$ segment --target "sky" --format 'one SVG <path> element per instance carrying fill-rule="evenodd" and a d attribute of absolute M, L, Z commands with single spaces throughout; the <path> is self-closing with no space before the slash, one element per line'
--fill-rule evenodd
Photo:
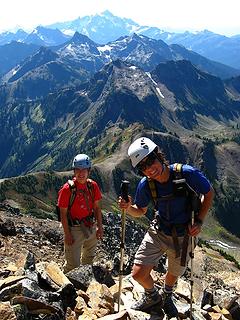
<path fill-rule="evenodd" d="M 228 36 L 240 34 L 240 0 L 228 0 L 226 1 L 216 0 L 119 0 L 29 0 L 2 0 L 0 14 L 0 32 L 11 30 L 15 28 L 22 28 L 28 31 L 32 30 L 39 25 L 46 25 L 57 22 L 62 22 L 71 20 L 88 15 L 93 15 L 108 10 L 113 14 L 120 17 L 129 18 L 141 25 L 154 26 L 167 31 L 181 32 L 186 31 L 201 31 L 206 29 L 210 31 Z"/>

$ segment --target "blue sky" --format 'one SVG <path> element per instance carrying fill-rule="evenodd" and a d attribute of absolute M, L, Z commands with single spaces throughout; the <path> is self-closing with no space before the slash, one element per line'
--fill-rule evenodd
<path fill-rule="evenodd" d="M 240 0 L 230 0 L 226 1 L 216 0 L 149 0 L 144 1 L 138 0 L 69 0 L 65 1 L 61 0 L 6 0 L 1 2 L 0 21 L 0 32 L 18 27 L 30 30 L 39 25 L 45 25 L 57 22 L 72 20 L 87 15 L 91 15 L 108 10 L 115 15 L 122 17 L 130 18 L 141 25 L 156 26 L 164 30 L 181 32 L 186 30 L 193 31 L 200 31 L 206 29 L 220 34 L 229 35 L 240 34 L 240 21 L 239 17 L 240 7 Z"/>

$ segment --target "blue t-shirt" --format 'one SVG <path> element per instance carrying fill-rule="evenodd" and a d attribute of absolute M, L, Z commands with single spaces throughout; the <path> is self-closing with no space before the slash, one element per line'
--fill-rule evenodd
<path fill-rule="evenodd" d="M 161 224 L 161 229 L 167 234 L 171 234 L 171 230 L 165 225 L 168 224 L 185 224 L 189 222 L 190 218 L 189 213 L 187 210 L 187 201 L 186 197 L 174 197 L 173 199 L 169 199 L 164 201 L 157 201 L 157 208 L 160 218 L 167 223 L 164 225 Z M 182 165 L 182 178 L 185 178 L 187 183 L 196 193 L 204 195 L 210 191 L 211 186 L 209 182 L 205 176 L 196 168 L 189 165 Z M 135 204 L 140 208 L 147 207 L 152 200 L 152 197 L 147 178 L 145 177 L 141 179 L 138 185 L 135 197 Z M 157 192 L 157 197 L 161 199 L 161 197 L 167 197 L 173 194 L 174 185 L 172 181 L 174 179 L 173 166 L 174 165 L 170 165 L 170 175 L 169 180 L 165 183 L 160 183 L 155 181 Z"/>

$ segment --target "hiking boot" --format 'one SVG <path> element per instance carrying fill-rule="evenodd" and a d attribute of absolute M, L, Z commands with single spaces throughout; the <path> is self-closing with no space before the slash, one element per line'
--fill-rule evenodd
<path fill-rule="evenodd" d="M 145 293 L 143 294 L 141 299 L 133 304 L 131 307 L 131 309 L 137 310 L 140 311 L 144 311 L 148 309 L 150 307 L 154 305 L 155 305 L 160 302 L 162 303 L 162 298 L 160 294 L 156 291 L 152 293 Z"/>
<path fill-rule="evenodd" d="M 172 293 L 164 293 L 166 292 L 162 293 L 163 307 L 163 309 L 165 313 L 168 317 L 168 319 L 175 318 L 179 319 L 178 316 L 178 311 L 172 299 Z"/>

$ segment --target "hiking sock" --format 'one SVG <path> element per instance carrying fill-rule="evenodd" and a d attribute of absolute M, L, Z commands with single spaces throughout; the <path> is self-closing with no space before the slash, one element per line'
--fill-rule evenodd
<path fill-rule="evenodd" d="M 150 289 L 145 289 L 144 293 L 141 298 L 141 299 L 136 302 L 133 303 L 131 307 L 132 309 L 137 310 L 143 311 L 148 309 L 150 307 L 162 301 L 161 297 L 158 292 L 158 290 L 154 287 Z"/>
<path fill-rule="evenodd" d="M 154 296 L 158 294 L 158 291 L 155 286 L 153 288 L 149 289 L 145 289 L 145 294 L 149 296 Z"/>
<path fill-rule="evenodd" d="M 170 295 L 171 294 L 173 293 L 173 286 L 170 286 L 166 284 L 164 284 L 163 292 Z"/>
<path fill-rule="evenodd" d="M 163 309 L 169 318 L 170 317 L 178 317 L 178 311 L 172 299 L 173 287 L 174 286 L 169 286 L 165 284 L 164 283 L 163 294 Z"/>

